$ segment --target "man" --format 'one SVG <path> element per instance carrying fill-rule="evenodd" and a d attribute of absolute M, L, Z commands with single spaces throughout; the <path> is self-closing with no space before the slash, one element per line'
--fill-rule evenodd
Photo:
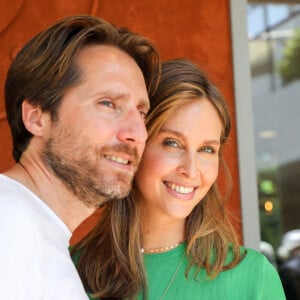
<path fill-rule="evenodd" d="M 158 54 L 152 44 L 143 37 L 123 29 L 118 29 L 103 20 L 89 16 L 76 16 L 63 19 L 29 41 L 16 57 L 8 72 L 5 87 L 5 100 L 7 117 L 13 137 L 13 156 L 17 164 L 0 176 L 0 281 L 1 299 L 88 299 L 68 253 L 69 239 L 73 230 L 102 204 L 111 199 L 124 197 L 129 192 L 132 180 L 142 153 L 147 135 L 144 123 L 144 118 L 149 108 L 147 89 L 150 94 L 156 85 L 159 62 Z"/>

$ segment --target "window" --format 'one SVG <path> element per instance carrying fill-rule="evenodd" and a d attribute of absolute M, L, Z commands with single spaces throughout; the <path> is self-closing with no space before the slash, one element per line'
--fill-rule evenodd
<path fill-rule="evenodd" d="M 247 7 L 249 48 L 251 67 L 251 78 L 256 156 L 257 188 L 258 192 L 261 239 L 271 244 L 276 250 L 280 244 L 284 233 L 294 229 L 300 229 L 300 4 L 295 3 L 291 4 L 281 3 L 277 4 L 267 3 L 250 2 Z"/>

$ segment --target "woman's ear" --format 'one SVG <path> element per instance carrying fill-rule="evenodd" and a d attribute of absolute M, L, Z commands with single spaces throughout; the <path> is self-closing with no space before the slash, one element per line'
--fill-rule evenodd
<path fill-rule="evenodd" d="M 25 99 L 22 104 L 22 118 L 25 128 L 31 133 L 35 136 L 42 136 L 49 119 L 49 114 L 47 113 L 42 112 L 41 108 L 37 106 L 32 105 L 27 99 Z"/>

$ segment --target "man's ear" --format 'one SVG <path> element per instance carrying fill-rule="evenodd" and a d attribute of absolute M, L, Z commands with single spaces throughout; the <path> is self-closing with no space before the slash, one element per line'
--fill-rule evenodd
<path fill-rule="evenodd" d="M 22 118 L 25 128 L 31 133 L 36 136 L 42 136 L 48 121 L 49 121 L 49 114 L 42 112 L 41 108 L 37 106 L 32 105 L 29 101 L 25 99 L 22 104 Z"/>

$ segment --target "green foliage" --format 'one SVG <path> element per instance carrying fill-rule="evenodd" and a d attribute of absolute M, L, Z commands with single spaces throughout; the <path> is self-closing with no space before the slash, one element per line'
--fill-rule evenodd
<path fill-rule="evenodd" d="M 275 192 L 275 188 L 272 180 L 262 180 L 264 181 L 260 182 L 260 190 L 265 194 L 269 195 L 273 195 Z"/>
<path fill-rule="evenodd" d="M 283 57 L 280 62 L 279 67 L 279 72 L 281 76 L 284 85 L 288 84 L 298 79 L 300 79 L 300 29 L 296 29 L 295 34 L 293 38 L 289 39 L 284 48 L 283 53 Z"/>

